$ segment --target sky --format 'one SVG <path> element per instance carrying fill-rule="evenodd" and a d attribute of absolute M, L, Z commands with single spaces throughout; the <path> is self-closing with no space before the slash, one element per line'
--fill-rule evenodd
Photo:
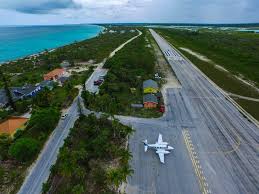
<path fill-rule="evenodd" d="M 259 23 L 259 0 L 0 0 L 0 25 L 38 25 L 61 24 L 94 23 Z"/>

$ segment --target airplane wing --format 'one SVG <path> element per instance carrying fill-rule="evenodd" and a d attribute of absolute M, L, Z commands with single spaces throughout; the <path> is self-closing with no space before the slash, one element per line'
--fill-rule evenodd
<path fill-rule="evenodd" d="M 158 139 L 157 143 L 159 144 L 163 142 L 162 135 L 160 133 Z"/>
<path fill-rule="evenodd" d="M 157 152 L 156 152 L 158 155 L 161 163 L 164 163 L 164 152 L 159 152 L 163 150 L 157 150 Z"/>

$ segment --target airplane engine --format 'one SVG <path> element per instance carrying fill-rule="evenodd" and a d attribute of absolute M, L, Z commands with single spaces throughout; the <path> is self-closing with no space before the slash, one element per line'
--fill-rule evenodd
<path fill-rule="evenodd" d="M 146 139 L 144 142 L 143 140 L 144 146 L 144 151 L 147 152 L 148 148 L 148 143 Z"/>

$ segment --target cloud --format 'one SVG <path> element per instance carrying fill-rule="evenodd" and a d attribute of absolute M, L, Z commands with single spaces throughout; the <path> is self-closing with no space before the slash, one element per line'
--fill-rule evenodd
<path fill-rule="evenodd" d="M 8 1 L 4 0 L 0 0 L 0 8 L 15 10 L 19 12 L 25 13 L 38 14 L 42 14 L 51 12 L 58 9 L 75 8 L 79 5 L 75 4 L 73 0 L 21 0 L 10 0 Z"/>
<path fill-rule="evenodd" d="M 35 23 L 37 23 L 39 18 L 57 23 L 81 23 L 124 22 L 164 22 L 217 23 L 259 22 L 259 0 L 177 0 L 0 0 L 0 17 L 3 9 L 6 11 L 0 24 L 5 20 L 15 23 L 21 20 L 16 17 L 11 17 L 15 14 L 32 21 L 32 14 L 35 19 Z M 7 11 L 13 13 L 8 16 Z"/>
<path fill-rule="evenodd" d="M 0 8 L 12 10 L 15 10 L 19 12 L 33 14 L 40 14 L 57 13 L 61 10 L 68 9 L 80 10 L 82 9 L 86 11 L 86 10 L 97 9 L 103 9 L 104 11 L 108 9 L 125 8 L 129 8 L 142 6 L 147 2 L 153 1 L 151 0 L 21 0 L 10 0 L 8 1 L 4 0 L 0 0 Z"/>

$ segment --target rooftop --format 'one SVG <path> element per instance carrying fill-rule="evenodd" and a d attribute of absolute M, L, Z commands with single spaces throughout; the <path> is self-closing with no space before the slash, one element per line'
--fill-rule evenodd
<path fill-rule="evenodd" d="M 14 98 L 21 96 L 27 95 L 34 91 L 37 87 L 32 85 L 25 85 L 27 86 L 19 87 L 13 87 L 11 88 L 13 95 Z"/>
<path fill-rule="evenodd" d="M 158 103 L 157 97 L 155 95 L 151 94 L 146 94 L 148 95 L 144 95 L 143 100 L 144 104 L 146 102 L 151 102 Z"/>
<path fill-rule="evenodd" d="M 151 87 L 152 88 L 158 89 L 159 88 L 157 82 L 156 82 L 153 80 L 150 79 L 143 82 L 143 89 Z"/>
<path fill-rule="evenodd" d="M 48 73 L 43 76 L 45 76 L 54 77 L 63 73 L 64 71 L 64 69 L 62 68 L 57 68 L 59 69 L 55 69 Z"/>
<path fill-rule="evenodd" d="M 19 117 L 12 117 L 2 123 L 0 123 L 0 134 L 5 134 L 14 135 L 15 131 L 24 125 L 28 120 L 27 118 Z"/>

